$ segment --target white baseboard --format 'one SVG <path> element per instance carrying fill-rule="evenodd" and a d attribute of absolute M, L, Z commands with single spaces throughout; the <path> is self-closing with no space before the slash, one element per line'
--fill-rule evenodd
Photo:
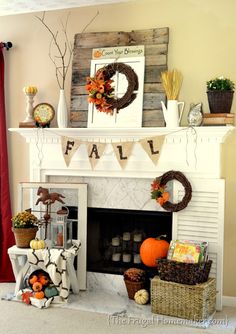
<path fill-rule="evenodd" d="M 236 297 L 227 296 L 223 296 L 222 301 L 223 306 L 225 306 L 236 307 Z"/>

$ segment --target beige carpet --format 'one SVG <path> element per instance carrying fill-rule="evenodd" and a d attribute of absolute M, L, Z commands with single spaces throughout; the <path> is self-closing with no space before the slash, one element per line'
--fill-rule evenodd
<path fill-rule="evenodd" d="M 236 319 L 236 308 L 225 307 L 222 312 L 217 312 L 215 318 L 223 320 L 223 326 L 221 323 L 217 325 L 213 323 L 208 329 L 195 328 L 191 328 L 178 325 L 159 324 L 154 321 L 145 321 L 145 319 L 126 318 L 122 317 L 112 318 L 105 314 L 80 311 L 75 309 L 70 309 L 68 304 L 66 308 L 58 307 L 51 307 L 47 309 L 40 310 L 32 306 L 28 306 L 19 302 L 0 300 L 0 334 L 17 334 L 21 333 L 28 334 L 35 332 L 38 334 L 52 333 L 63 334 L 106 334 L 111 333 L 118 334 L 137 333 L 180 334 L 198 334 L 203 333 L 207 334 L 220 333 L 225 334 L 230 333 L 235 333 Z M 0 296 L 3 296 L 10 292 L 14 291 L 14 284 L 0 284 Z"/>

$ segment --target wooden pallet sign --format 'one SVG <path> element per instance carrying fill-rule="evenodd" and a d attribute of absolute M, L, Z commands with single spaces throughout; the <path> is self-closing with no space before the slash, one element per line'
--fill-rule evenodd
<path fill-rule="evenodd" d="M 145 66 L 144 85 L 142 127 L 155 126 L 165 126 L 160 100 L 165 101 L 166 97 L 161 82 L 161 72 L 167 69 L 167 60 L 169 36 L 169 28 L 154 28 L 156 29 L 139 30 L 128 32 L 101 32 L 81 33 L 75 34 L 74 47 L 74 52 L 72 66 L 71 100 L 70 119 L 71 127 L 87 127 L 88 113 L 88 104 L 87 99 L 88 95 L 85 89 L 86 77 L 90 75 L 90 64 L 92 57 L 92 49 L 97 48 L 120 46 L 141 45 L 145 45 Z"/>

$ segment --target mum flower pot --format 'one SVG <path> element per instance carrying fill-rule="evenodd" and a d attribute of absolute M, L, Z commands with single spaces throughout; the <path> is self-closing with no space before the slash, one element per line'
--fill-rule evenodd
<path fill-rule="evenodd" d="M 22 248 L 29 248 L 30 246 L 30 241 L 33 239 L 35 239 L 37 231 L 38 231 L 38 227 L 22 228 L 16 228 L 12 227 L 12 231 L 14 234 L 16 245 L 17 247 Z"/>

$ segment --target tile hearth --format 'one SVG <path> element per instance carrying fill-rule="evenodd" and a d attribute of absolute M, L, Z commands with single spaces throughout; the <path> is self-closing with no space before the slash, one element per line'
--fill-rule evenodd
<path fill-rule="evenodd" d="M 138 324 L 144 327 L 151 325 L 180 325 L 190 327 L 209 328 L 211 321 L 214 317 L 214 314 L 205 320 L 197 321 L 151 313 L 151 304 L 141 305 L 135 303 L 135 301 L 128 298 L 126 289 L 122 275 L 116 275 L 88 272 L 87 273 L 87 291 L 80 291 L 78 295 L 70 294 L 68 302 L 61 307 L 77 310 L 107 314 L 109 326 L 110 325 Z"/>
<path fill-rule="evenodd" d="M 151 312 L 151 308 L 150 304 L 146 305 L 139 305 L 132 300 L 128 298 L 126 289 L 125 285 L 123 281 L 123 276 L 119 275 L 104 274 L 88 272 L 87 275 L 87 281 L 88 287 L 86 291 L 80 291 L 78 295 L 71 294 L 69 298 L 69 308 L 73 308 L 93 312 L 103 313 L 111 315 L 124 315 L 129 317 L 150 318 L 154 315 Z"/>

